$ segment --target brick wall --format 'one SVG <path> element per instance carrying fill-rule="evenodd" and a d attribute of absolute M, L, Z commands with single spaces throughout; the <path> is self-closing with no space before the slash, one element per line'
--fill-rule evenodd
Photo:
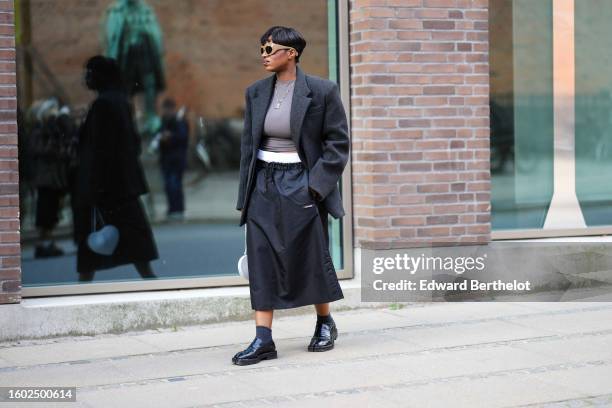
<path fill-rule="evenodd" d="M 12 303 L 20 301 L 21 281 L 20 260 L 18 178 L 17 143 L 15 54 L 15 47 L 13 5 L 13 0 L 0 0 L 0 7 L 0 303 Z"/>
<path fill-rule="evenodd" d="M 439 243 L 487 242 L 490 238 L 488 10 L 488 0 L 350 0 L 350 43 L 351 77 L 353 207 L 355 246 L 366 248 L 398 248 Z"/>

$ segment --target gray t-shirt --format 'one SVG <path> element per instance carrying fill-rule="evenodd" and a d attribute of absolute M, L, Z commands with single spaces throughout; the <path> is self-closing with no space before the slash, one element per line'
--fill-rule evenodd
<path fill-rule="evenodd" d="M 263 150 L 277 152 L 296 152 L 296 147 L 291 137 L 290 124 L 290 117 L 293 93 L 295 80 L 285 81 L 281 81 L 277 79 L 275 91 L 264 122 L 264 132 L 260 149 Z"/>

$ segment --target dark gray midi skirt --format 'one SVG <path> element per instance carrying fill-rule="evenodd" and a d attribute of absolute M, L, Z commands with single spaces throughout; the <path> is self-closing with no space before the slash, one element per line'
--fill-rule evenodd
<path fill-rule="evenodd" d="M 329 251 L 328 222 L 328 214 L 323 204 L 315 201 L 308 190 L 308 170 L 300 163 L 268 163 L 257 159 L 254 186 L 247 207 L 247 233 L 246 239 L 251 305 L 254 310 L 288 309 L 313 304 L 332 302 L 344 297 L 338 281 Z"/>

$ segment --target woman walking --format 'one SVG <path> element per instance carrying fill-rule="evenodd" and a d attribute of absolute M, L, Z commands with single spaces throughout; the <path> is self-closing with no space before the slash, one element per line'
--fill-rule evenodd
<path fill-rule="evenodd" d="M 246 239 L 251 305 L 255 312 L 256 336 L 246 349 L 235 354 L 232 360 L 236 365 L 246 365 L 278 357 L 271 330 L 274 309 L 292 308 L 314 304 L 317 316 L 314 334 L 307 351 L 326 351 L 332 349 L 338 331 L 329 311 L 329 303 L 344 298 L 329 252 L 328 213 L 337 219 L 345 215 L 337 183 L 348 161 L 349 143 L 347 120 L 336 83 L 306 74 L 297 65 L 307 43 L 294 28 L 276 26 L 267 30 L 260 39 L 262 60 L 265 70 L 274 74 L 251 85 L 246 92 L 245 124 L 241 144 L 240 178 L 237 210 L 241 211 L 240 226 L 246 223 L 247 233 Z"/>
<path fill-rule="evenodd" d="M 140 138 L 134 126 L 132 111 L 127 96 L 123 90 L 119 68 L 115 60 L 102 56 L 96 56 L 89 59 L 86 65 L 85 79 L 86 87 L 98 93 L 80 130 L 78 154 L 79 160 L 77 190 L 77 217 L 75 225 L 78 246 L 77 259 L 77 269 L 80 281 L 92 281 L 96 270 L 111 268 L 126 264 L 133 264 L 142 278 L 156 278 L 149 263 L 158 257 L 158 252 L 150 225 L 139 197 L 149 191 L 139 157 L 141 150 Z M 95 210 L 101 215 L 103 222 L 117 227 L 119 231 L 119 241 L 112 255 L 101 255 L 92 251 L 87 244 L 87 238 L 97 224 Z"/>

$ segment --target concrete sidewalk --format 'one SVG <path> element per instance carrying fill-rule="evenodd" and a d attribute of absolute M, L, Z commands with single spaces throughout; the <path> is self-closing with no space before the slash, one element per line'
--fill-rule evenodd
<path fill-rule="evenodd" d="M 340 331 L 335 350 L 322 353 L 307 353 L 306 346 L 314 328 L 314 316 L 285 316 L 274 320 L 273 333 L 280 358 L 245 367 L 231 365 L 231 357 L 250 342 L 254 334 L 253 322 L 237 322 L 123 334 L 0 343 L 0 386 L 77 386 L 77 402 L 44 406 L 97 407 L 191 407 L 195 406 L 244 407 L 270 406 L 281 407 L 419 407 L 612 406 L 612 303 L 475 303 L 422 303 L 398 309 L 369 309 L 333 313 Z M 19 407 L 42 405 L 34 403 L 19 403 Z"/>

